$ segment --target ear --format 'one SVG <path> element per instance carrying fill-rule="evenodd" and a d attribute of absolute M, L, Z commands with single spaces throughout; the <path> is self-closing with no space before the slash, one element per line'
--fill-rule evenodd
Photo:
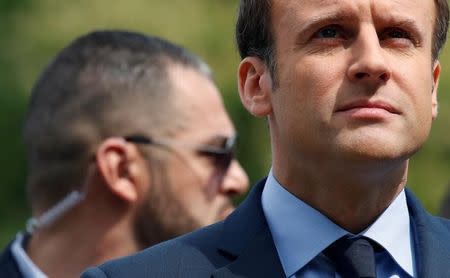
<path fill-rule="evenodd" d="M 137 163 L 135 155 L 130 145 L 123 138 L 109 138 L 101 143 L 96 153 L 96 160 L 97 166 L 100 176 L 102 176 L 106 186 L 112 194 L 130 203 L 135 202 L 138 198 L 138 193 L 139 189 L 137 184 L 136 184 L 135 171 L 133 171 L 134 163 Z"/>
<path fill-rule="evenodd" d="M 437 60 L 436 60 L 433 67 L 433 78 L 432 97 L 432 116 L 433 120 L 437 118 L 438 112 L 438 105 L 437 94 L 439 82 L 439 78 L 441 71 L 441 66 L 439 61 Z"/>
<path fill-rule="evenodd" d="M 238 71 L 238 85 L 241 102 L 250 113 L 255 116 L 260 117 L 266 116 L 272 113 L 271 92 L 272 94 L 272 81 L 269 69 L 262 60 L 256 57 L 246 57 L 240 63 Z"/>

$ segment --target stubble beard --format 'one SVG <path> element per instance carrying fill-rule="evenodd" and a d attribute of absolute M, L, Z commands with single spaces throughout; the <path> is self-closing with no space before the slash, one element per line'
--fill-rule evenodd
<path fill-rule="evenodd" d="M 146 197 L 142 202 L 136 214 L 134 225 L 134 235 L 139 247 L 143 249 L 192 231 L 201 227 L 201 224 L 190 215 L 178 200 L 168 177 L 166 170 L 159 164 L 160 167 L 153 167 L 151 185 Z"/>

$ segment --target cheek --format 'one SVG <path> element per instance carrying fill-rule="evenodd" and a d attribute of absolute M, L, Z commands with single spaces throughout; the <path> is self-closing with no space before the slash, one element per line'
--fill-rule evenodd
<path fill-rule="evenodd" d="M 300 80 L 305 84 L 305 89 L 316 92 L 311 97 L 323 96 L 332 92 L 336 90 L 332 90 L 339 87 L 341 83 L 345 76 L 345 67 L 340 65 L 342 62 L 335 61 L 331 59 L 327 61 L 323 61 L 322 59 L 314 59 L 310 61 L 306 60 L 303 64 L 297 66 L 297 72 L 301 72 L 298 76 L 299 79 L 301 75 L 302 77 Z"/>
<path fill-rule="evenodd" d="M 193 193 L 198 195 L 197 199 L 201 198 L 205 200 L 206 202 L 211 200 L 216 197 L 220 190 L 220 187 L 224 179 L 224 175 L 222 171 L 216 167 L 216 162 L 214 158 L 208 157 L 202 157 L 197 159 L 197 164 L 195 165 L 196 179 L 194 184 L 192 184 L 196 187 L 192 189 Z"/>
<path fill-rule="evenodd" d="M 430 63 L 424 62 L 420 63 L 420 59 L 415 65 L 402 65 L 404 70 L 399 73 L 394 73 L 393 78 L 395 78 L 400 89 L 404 94 L 405 99 L 404 102 L 406 111 L 414 111 L 417 118 L 414 120 L 429 122 L 432 116 L 433 78 Z"/>
<path fill-rule="evenodd" d="M 304 59 L 302 62 L 297 64 L 294 71 L 295 74 L 291 75 L 288 85 L 288 89 L 291 93 L 295 91 L 295 100 L 285 104 L 288 105 L 294 105 L 302 109 L 302 113 L 307 118 L 319 118 L 319 121 L 328 121 L 331 117 L 336 99 L 336 95 L 343 82 L 345 75 L 345 68 L 340 63 L 333 61 L 326 62 L 321 59 Z"/>
<path fill-rule="evenodd" d="M 222 184 L 224 180 L 225 176 L 221 170 L 217 169 L 210 169 L 212 170 L 208 171 L 208 175 L 202 185 L 202 192 L 207 202 L 211 202 L 214 198 L 216 198 L 219 193 Z"/>
<path fill-rule="evenodd" d="M 417 142 L 421 142 L 426 139 L 430 131 L 432 123 L 432 101 L 433 95 L 432 93 L 433 81 L 430 58 L 426 59 L 416 59 L 414 64 L 410 63 L 398 64 L 396 69 L 392 77 L 393 78 L 401 93 L 400 98 L 402 108 L 405 114 L 406 124 L 406 130 L 410 131 L 411 140 Z"/>
<path fill-rule="evenodd" d="M 204 167 L 199 167 L 203 164 L 199 164 L 195 169 L 187 169 L 181 173 L 181 171 L 177 173 L 178 186 L 180 193 L 184 199 L 188 201 L 193 207 L 202 207 L 206 204 L 210 203 L 217 195 L 220 188 L 220 180 L 218 176 L 214 174 L 212 170 L 205 165 Z"/>
<path fill-rule="evenodd" d="M 274 106 L 274 113 L 277 117 L 277 121 L 286 140 L 302 138 L 303 144 L 308 144 L 307 140 L 316 141 L 318 134 L 314 131 L 322 130 L 321 126 L 327 126 L 331 120 L 337 93 L 344 79 L 345 70 L 336 63 L 332 66 L 319 59 L 303 59 L 294 65 L 286 66 L 280 76 L 280 86 L 273 96 Z"/>
<path fill-rule="evenodd" d="M 431 57 L 423 55 L 419 56 L 415 55 L 413 60 L 412 58 L 402 60 L 392 56 L 391 60 L 396 61 L 391 67 L 393 74 L 393 78 L 402 88 L 407 89 L 407 92 L 420 90 L 429 92 L 431 96 L 433 80 L 433 74 L 431 62 Z"/>

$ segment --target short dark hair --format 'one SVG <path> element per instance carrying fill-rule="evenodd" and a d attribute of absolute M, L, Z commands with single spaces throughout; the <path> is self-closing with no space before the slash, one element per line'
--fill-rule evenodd
<path fill-rule="evenodd" d="M 52 206 L 72 190 L 80 188 L 85 179 L 89 165 L 99 144 L 108 137 L 133 134 L 170 135 L 176 129 L 175 125 L 182 112 L 175 108 L 175 97 L 168 74 L 172 65 L 179 65 L 191 68 L 211 79 L 209 67 L 197 57 L 183 48 L 160 38 L 126 31 L 96 31 L 80 37 L 63 49 L 45 69 L 32 90 L 24 128 L 24 140 L 27 148 L 28 170 L 27 190 L 33 211 L 42 211 Z"/>
<path fill-rule="evenodd" d="M 435 24 L 433 34 L 433 39 L 432 56 L 435 61 L 437 59 L 447 39 L 447 35 L 449 24 L 449 6 L 447 0 L 435 0 L 435 7 L 436 13 Z"/>
<path fill-rule="evenodd" d="M 235 32 L 236 41 L 240 55 L 243 60 L 246 57 L 254 56 L 259 58 L 266 62 L 270 69 L 271 74 L 273 75 L 275 70 L 275 63 L 273 55 L 274 47 L 273 48 L 274 43 L 271 24 L 271 0 L 241 0 L 238 11 L 238 15 Z"/>
<path fill-rule="evenodd" d="M 275 66 L 274 55 L 274 44 L 273 33 L 271 22 L 271 8 L 272 0 L 240 0 L 240 5 L 239 7 L 235 33 L 237 43 L 241 58 L 255 56 L 265 61 L 271 71 L 272 77 L 274 77 Z M 447 0 L 435 0 L 436 15 L 433 36 L 432 57 L 435 61 L 444 45 L 446 40 L 449 22 L 449 9 Z"/>

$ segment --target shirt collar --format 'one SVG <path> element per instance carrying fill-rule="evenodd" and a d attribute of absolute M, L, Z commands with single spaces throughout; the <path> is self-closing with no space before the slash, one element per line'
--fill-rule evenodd
<path fill-rule="evenodd" d="M 333 242 L 349 232 L 338 226 L 321 213 L 299 199 L 289 192 L 278 182 L 270 170 L 262 195 L 262 207 L 275 243 L 276 248 L 287 278 L 294 274 L 318 255 Z M 372 225 L 360 234 L 373 239 L 384 247 L 397 264 L 413 277 L 413 262 L 410 237 L 409 215 L 404 190 Z"/>
<path fill-rule="evenodd" d="M 18 233 L 11 247 L 11 251 L 13 256 L 17 263 L 20 270 L 24 277 L 47 278 L 47 277 L 32 261 L 23 248 L 23 244 L 26 236 L 22 233 Z"/>
<path fill-rule="evenodd" d="M 274 177 L 271 170 L 268 176 L 262 195 L 262 206 L 282 264 L 287 277 L 290 277 L 314 258 L 333 242 L 348 233 L 346 231 L 335 224 L 319 212 L 294 196 L 278 183 Z"/>
<path fill-rule="evenodd" d="M 398 265 L 411 276 L 414 276 L 413 257 L 411 240 L 410 221 L 405 192 L 403 190 L 390 205 L 378 218 L 370 227 L 363 232 L 361 234 L 379 243 L 389 254 Z"/>

